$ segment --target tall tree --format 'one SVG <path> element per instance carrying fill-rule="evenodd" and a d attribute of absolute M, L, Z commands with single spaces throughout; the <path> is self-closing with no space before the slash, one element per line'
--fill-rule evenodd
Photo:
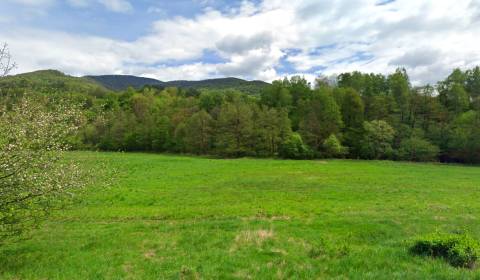
<path fill-rule="evenodd" d="M 242 100 L 237 98 L 232 102 L 228 102 L 223 104 L 220 111 L 217 126 L 218 130 L 216 140 L 216 145 L 220 152 L 228 155 L 239 156 L 247 154 L 251 149 L 253 133 L 253 110 L 251 105 Z"/>
<path fill-rule="evenodd" d="M 455 69 L 446 79 L 442 81 L 437 84 L 437 88 L 439 93 L 439 99 L 442 104 L 450 111 L 453 116 L 457 116 L 468 109 L 469 101 L 469 97 L 467 92 L 465 89 L 467 77 L 465 73 L 459 69 Z"/>
<path fill-rule="evenodd" d="M 343 124 L 340 109 L 334 99 L 331 92 L 328 89 L 325 88 L 314 91 L 311 100 L 306 100 L 301 105 L 303 108 L 303 116 L 300 123 L 300 132 L 306 143 L 312 147 L 315 151 L 322 151 L 323 143 L 330 135 L 339 133 Z"/>
<path fill-rule="evenodd" d="M 476 65 L 476 67 L 466 72 L 466 85 L 465 87 L 469 95 L 472 99 L 475 99 L 480 97 L 480 67 Z"/>
<path fill-rule="evenodd" d="M 457 116 L 467 110 L 469 105 L 469 97 L 467 92 L 465 89 L 465 85 L 467 77 L 464 72 L 459 69 L 455 69 L 445 80 L 438 83 L 437 88 L 439 92 L 439 99 L 442 104 L 450 111 L 453 116 Z"/>
<path fill-rule="evenodd" d="M 410 96 L 410 85 L 408 76 L 405 69 L 398 69 L 388 77 L 388 80 L 390 91 L 393 96 L 394 97 L 398 107 L 400 115 L 400 119 L 402 122 L 407 121 L 406 118 L 409 112 Z"/>
<path fill-rule="evenodd" d="M 339 75 L 338 78 L 338 85 L 339 87 L 348 88 L 352 88 L 359 92 L 363 93 L 365 89 L 365 76 L 361 72 L 355 71 L 351 73 L 344 73 Z"/>
<path fill-rule="evenodd" d="M 448 155 L 452 160 L 471 163 L 480 162 L 480 112 L 476 111 L 469 111 L 462 114 L 455 119 L 453 123 L 449 134 Z"/>
<path fill-rule="evenodd" d="M 280 81 L 273 81 L 271 85 L 265 88 L 261 95 L 261 102 L 266 105 L 270 107 L 275 107 L 282 108 L 289 107 L 292 103 L 292 97 L 288 88 L 290 84 L 287 78 L 286 80 Z"/>
<path fill-rule="evenodd" d="M 297 107 L 299 100 L 309 98 L 312 92 L 310 83 L 303 77 L 297 76 L 292 76 L 288 82 L 287 87 L 292 97 L 292 104 Z"/>
<path fill-rule="evenodd" d="M 277 152 L 279 147 L 291 133 L 291 124 L 286 109 L 280 109 L 264 107 L 259 107 L 255 110 L 254 123 L 256 140 L 255 141 L 255 149 L 259 155 L 275 155 Z"/>
<path fill-rule="evenodd" d="M 152 148 L 154 151 L 161 152 L 166 151 L 171 143 L 171 129 L 172 131 L 170 119 L 166 115 L 157 114 L 155 117 L 154 125 L 152 128 Z"/>
<path fill-rule="evenodd" d="M 186 126 L 185 141 L 190 152 L 204 154 L 208 152 L 212 145 L 213 135 L 213 130 L 214 120 L 205 110 L 201 110 L 193 115 L 187 120 Z"/>
<path fill-rule="evenodd" d="M 362 137 L 363 132 L 364 110 L 364 105 L 362 100 L 359 94 L 353 89 L 350 88 L 345 90 L 345 92 L 343 96 L 343 100 L 341 108 L 343 122 L 344 124 L 344 133 L 345 143 L 350 149 L 352 156 L 358 156 L 360 148 L 360 144 Z"/>

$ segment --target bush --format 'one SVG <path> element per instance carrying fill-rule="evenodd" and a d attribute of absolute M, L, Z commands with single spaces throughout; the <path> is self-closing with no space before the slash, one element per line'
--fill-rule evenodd
<path fill-rule="evenodd" d="M 279 156 L 283 158 L 292 159 L 307 159 L 312 158 L 313 153 L 309 147 L 303 143 L 302 137 L 298 133 L 294 133 L 285 140 L 282 144 L 279 149 Z"/>
<path fill-rule="evenodd" d="M 411 249 L 412 253 L 419 255 L 444 258 L 446 260 L 453 266 L 458 267 L 473 268 L 480 255 L 480 246 L 478 242 L 469 236 L 464 234 L 440 234 L 436 233 L 420 239 L 416 240 Z"/>
<path fill-rule="evenodd" d="M 398 151 L 398 155 L 401 160 L 416 161 L 435 161 L 438 159 L 439 149 L 438 147 L 423 139 L 418 137 L 414 137 L 403 140 L 401 143 Z"/>
<path fill-rule="evenodd" d="M 344 157 L 347 152 L 347 148 L 341 145 L 341 144 L 337 137 L 333 134 L 332 134 L 323 142 L 323 146 L 324 154 L 327 157 Z"/>
<path fill-rule="evenodd" d="M 361 143 L 361 157 L 365 159 L 385 159 L 390 158 L 393 152 L 391 145 L 394 139 L 395 131 L 388 123 L 382 120 L 376 120 L 369 122 L 364 122 L 364 138 Z"/>

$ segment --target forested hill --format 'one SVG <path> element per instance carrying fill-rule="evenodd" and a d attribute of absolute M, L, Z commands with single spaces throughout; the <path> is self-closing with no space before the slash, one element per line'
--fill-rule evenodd
<path fill-rule="evenodd" d="M 244 93 L 251 94 L 257 94 L 269 84 L 262 81 L 248 81 L 236 78 L 224 78 L 195 81 L 190 81 L 182 80 L 165 82 L 153 79 L 141 77 L 124 75 L 102 75 L 100 76 L 87 76 L 85 77 L 97 82 L 110 89 L 118 91 L 127 89 L 130 86 L 139 89 L 145 86 L 170 87 L 202 89 L 230 89 L 237 90 Z"/>
<path fill-rule="evenodd" d="M 5 77 L 0 79 L 0 90 L 4 91 L 27 92 L 33 91 L 43 93 L 84 93 L 94 96 L 102 96 L 111 91 L 121 91 L 126 90 L 129 86 L 139 90 L 145 86 L 150 86 L 162 89 L 168 87 L 176 87 L 186 89 L 190 89 L 233 90 L 251 95 L 259 95 L 269 84 L 262 81 L 248 81 L 236 78 L 227 78 L 211 79 L 196 81 L 190 81 L 182 80 L 165 82 L 154 79 L 127 75 L 113 75 L 91 76 L 78 77 L 70 76 L 56 70 L 42 70 Z"/>
<path fill-rule="evenodd" d="M 170 87 L 188 88 L 203 89 L 233 89 L 249 94 L 259 94 L 265 87 L 269 85 L 268 83 L 261 81 L 248 81 L 236 78 L 229 77 L 229 78 L 210 79 L 198 81 L 187 81 L 183 80 L 166 82 L 165 84 Z"/>
<path fill-rule="evenodd" d="M 57 93 L 65 95 L 70 93 L 79 94 L 87 94 L 93 96 L 102 96 L 111 91 L 107 89 L 107 88 L 93 80 L 85 78 L 70 76 L 56 70 L 41 70 L 38 71 L 0 78 L 0 91 L 4 93 L 20 93 L 31 92 L 52 94 Z"/>
<path fill-rule="evenodd" d="M 131 86 L 132 87 L 138 89 L 143 87 L 147 85 L 156 86 L 165 86 L 164 82 L 154 79 L 129 75 L 100 75 L 98 76 L 85 76 L 85 77 L 98 83 L 112 90 L 119 91 L 124 90 Z"/>

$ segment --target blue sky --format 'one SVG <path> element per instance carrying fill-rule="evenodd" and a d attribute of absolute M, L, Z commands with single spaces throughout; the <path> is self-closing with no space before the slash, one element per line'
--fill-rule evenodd
<path fill-rule="evenodd" d="M 131 3 L 123 8 L 117 9 L 106 6 L 99 1 L 42 1 L 5 1 L 1 5 L 5 14 L 12 14 L 19 17 L 20 21 L 10 24 L 17 27 L 21 26 L 25 27 L 34 26 L 40 28 L 58 30 L 73 33 L 82 33 L 122 40 L 134 40 L 140 36 L 147 34 L 153 22 L 160 19 L 169 18 L 177 16 L 192 17 L 209 7 L 225 7 L 229 5 L 235 5 L 234 1 L 206 1 L 187 1 L 183 0 L 171 1 L 138 0 L 123 3 Z M 43 9 L 48 13 L 39 12 Z"/>
<path fill-rule="evenodd" d="M 398 67 L 406 67 L 414 83 L 433 82 L 444 77 L 454 67 L 468 68 L 480 63 L 480 54 L 477 50 L 480 34 L 480 3 L 476 0 L 439 1 L 391 0 L 300 0 L 296 1 L 276 0 L 237 1 L 227 0 L 52 0 L 1 0 L 0 5 L 0 42 L 6 41 L 19 66 L 16 73 L 44 69 L 57 69 L 73 75 L 102 74 L 133 74 L 165 80 L 182 79 L 200 79 L 229 76 L 270 81 L 285 76 L 302 75 L 311 80 L 320 75 L 333 75 L 353 70 L 387 73 Z"/>

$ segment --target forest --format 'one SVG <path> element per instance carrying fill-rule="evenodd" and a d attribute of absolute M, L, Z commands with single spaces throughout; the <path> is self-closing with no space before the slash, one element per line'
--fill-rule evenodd
<path fill-rule="evenodd" d="M 434 85 L 412 86 L 406 71 L 400 68 L 388 75 L 355 72 L 340 74 L 333 79 L 318 78 L 313 86 L 300 76 L 278 80 L 253 92 L 250 87 L 248 92 L 233 88 L 186 88 L 155 86 L 145 86 L 135 89 L 131 87 L 122 91 L 111 91 L 92 82 L 79 85 L 81 81 L 54 71 L 52 75 L 60 75 L 65 78 L 47 84 L 45 77 L 41 78 L 42 83 L 24 78 L 6 77 L 0 85 L 5 102 L 13 102 L 14 98 L 29 92 L 45 92 L 46 97 L 59 96 L 73 100 L 82 106 L 85 113 L 85 119 L 78 134 L 70 140 L 75 150 L 134 151 L 168 153 L 182 153 L 228 157 L 277 157 L 295 159 L 324 158 L 379 159 L 410 161 L 432 161 L 474 163 L 480 163 L 480 67 L 464 71 L 456 68 L 448 77 Z"/>

